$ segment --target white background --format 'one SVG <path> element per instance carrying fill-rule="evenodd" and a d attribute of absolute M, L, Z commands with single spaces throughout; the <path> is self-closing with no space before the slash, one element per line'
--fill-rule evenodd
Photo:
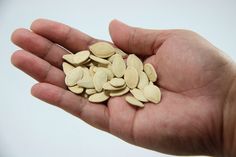
<path fill-rule="evenodd" d="M 42 0 L 38 1 L 28 0 L 0 0 L 0 106 L 0 157 L 73 157 L 83 156 L 110 157 L 132 156 L 139 157 L 167 157 L 167 155 L 162 154 L 130 145 L 115 137 L 106 133 L 93 128 L 78 119 L 63 111 L 38 100 L 30 95 L 30 88 L 36 82 L 18 70 L 10 64 L 10 56 L 17 48 L 10 41 L 10 36 L 14 29 L 21 27 L 29 27 L 31 22 L 38 18 L 47 18 L 65 23 L 81 30 L 95 37 L 107 40 L 111 40 L 108 33 L 108 24 L 114 17 L 131 25 L 148 28 L 178 28 L 191 29 L 199 33 L 236 60 L 236 0 L 182 0 L 176 1 L 172 0 L 145 0 L 141 1 L 135 0 L 78 0 Z"/>

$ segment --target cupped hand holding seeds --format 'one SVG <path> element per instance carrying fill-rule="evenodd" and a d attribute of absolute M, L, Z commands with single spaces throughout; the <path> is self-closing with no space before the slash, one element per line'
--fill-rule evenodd
<path fill-rule="evenodd" d="M 233 84 L 235 73 L 235 66 L 233 62 L 207 41 L 195 33 L 190 31 L 182 30 L 150 30 L 131 27 L 119 22 L 115 20 L 111 22 L 109 29 L 114 45 L 125 52 L 134 54 L 140 58 L 144 65 L 152 64 L 157 74 L 157 79 L 153 84 L 159 87 L 162 94 L 160 103 L 156 104 L 151 101 L 145 103 L 143 108 L 132 106 L 126 102 L 131 100 L 129 96 L 125 101 L 126 95 L 115 97 L 110 97 L 105 103 L 93 103 L 89 101 L 81 95 L 77 95 L 68 90 L 65 81 L 65 75 L 62 70 L 63 56 L 70 53 L 67 50 L 73 53 L 84 50 L 88 50 L 90 46 L 100 41 L 89 36 L 75 29 L 63 24 L 43 19 L 39 19 L 32 23 L 30 31 L 26 29 L 19 29 L 14 32 L 12 36 L 12 41 L 22 49 L 15 52 L 12 56 L 12 63 L 17 67 L 40 82 L 32 87 L 32 95 L 44 101 L 59 107 L 83 120 L 93 126 L 108 132 L 130 143 L 161 152 L 171 154 L 193 154 L 220 155 L 224 154 L 229 156 L 236 149 L 231 149 L 232 137 L 231 123 L 235 125 L 235 121 L 231 119 L 230 108 L 232 92 L 236 90 L 230 90 Z M 96 90 L 102 91 L 112 85 L 122 83 L 116 80 L 104 87 L 98 85 Z M 95 54 L 89 60 L 99 60 Z M 96 92 L 92 89 L 87 91 L 90 94 Z M 104 71 L 101 71 L 99 75 L 104 77 Z M 74 60 L 81 61 L 81 56 Z M 132 67 L 128 72 L 133 73 Z M 88 52 L 84 51 L 84 58 Z M 101 62 L 107 62 L 104 58 Z M 80 84 L 85 83 L 80 80 Z M 76 89 L 78 93 L 82 92 Z M 120 77 L 118 73 L 117 78 Z"/>

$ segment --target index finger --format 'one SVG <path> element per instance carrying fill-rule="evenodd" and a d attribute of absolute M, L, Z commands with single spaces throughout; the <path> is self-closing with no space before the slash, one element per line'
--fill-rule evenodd
<path fill-rule="evenodd" d="M 57 43 L 67 49 L 72 52 L 75 52 L 87 49 L 89 45 L 96 42 L 97 40 L 86 34 L 78 30 L 67 25 L 49 20 L 43 19 L 37 19 L 32 23 L 31 28 L 32 31 L 50 40 L 55 43 Z"/>
<path fill-rule="evenodd" d="M 56 106 L 80 118 L 87 123 L 99 129 L 109 132 L 109 112 L 108 107 L 102 104 L 98 104 L 89 102 L 88 100 L 69 91 L 54 85 L 46 83 L 38 83 L 31 88 L 32 95 L 41 100 Z"/>

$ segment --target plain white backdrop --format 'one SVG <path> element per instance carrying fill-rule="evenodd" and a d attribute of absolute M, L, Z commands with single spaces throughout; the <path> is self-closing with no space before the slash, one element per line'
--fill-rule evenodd
<path fill-rule="evenodd" d="M 38 100 L 30 95 L 30 88 L 36 82 L 12 66 L 10 62 L 10 56 L 18 48 L 11 43 L 10 38 L 12 32 L 17 28 L 22 27 L 29 28 L 32 21 L 38 18 L 46 18 L 62 22 L 79 29 L 95 37 L 107 40 L 110 40 L 108 29 L 109 22 L 114 18 L 118 19 L 128 24 L 145 28 L 168 29 L 175 28 L 190 29 L 196 31 L 206 38 L 223 51 L 236 60 L 236 17 L 236 0 L 181 0 L 177 1 L 171 0 L 145 0 L 141 1 L 133 0 L 121 0 L 117 1 L 113 0 L 50 0 L 42 0 L 38 1 L 30 0 L 0 0 L 0 94 L 0 157 L 49 157 L 53 156 L 60 157 L 88 157 L 92 156 L 101 157 L 118 157 L 122 156 L 149 157 L 165 157 L 169 156 L 131 145 L 111 135 L 93 128 L 83 122 L 79 119 L 59 109 Z"/>

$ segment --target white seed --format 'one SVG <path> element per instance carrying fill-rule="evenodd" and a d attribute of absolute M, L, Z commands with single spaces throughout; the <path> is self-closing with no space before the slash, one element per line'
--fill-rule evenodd
<path fill-rule="evenodd" d="M 122 77 L 124 75 L 126 67 L 125 61 L 123 59 L 120 55 L 116 54 L 113 60 L 112 65 L 112 70 L 113 74 L 117 77 Z"/>
<path fill-rule="evenodd" d="M 75 65 L 76 63 L 78 65 L 86 61 L 87 61 L 88 57 L 89 59 L 90 52 L 86 50 L 78 52 L 77 52 L 74 56 L 73 60 Z"/>
<path fill-rule="evenodd" d="M 70 71 L 75 68 L 75 67 L 70 64 L 66 62 L 63 62 L 62 66 L 63 70 L 63 72 L 67 75 L 69 71 Z"/>
<path fill-rule="evenodd" d="M 83 75 L 82 79 L 78 80 L 77 85 L 81 86 L 79 87 L 88 88 L 94 88 L 93 78 L 92 77 L 88 68 L 84 67 L 82 68 L 83 70 Z"/>
<path fill-rule="evenodd" d="M 126 85 L 119 87 L 114 87 L 108 82 L 107 82 L 103 85 L 103 89 L 106 90 L 111 91 L 124 89 L 126 86 Z"/>
<path fill-rule="evenodd" d="M 80 80 L 83 76 L 83 71 L 81 67 L 77 67 L 67 73 L 67 74 L 65 78 L 65 84 L 68 86 L 75 86 L 78 80 Z"/>
<path fill-rule="evenodd" d="M 96 91 L 101 92 L 103 88 L 104 83 L 108 82 L 107 81 L 107 75 L 105 71 L 101 69 L 98 69 L 95 74 L 93 78 L 93 81 Z"/>
<path fill-rule="evenodd" d="M 109 96 L 113 97 L 117 96 L 121 96 L 129 92 L 129 88 L 127 86 L 126 88 L 119 90 L 111 91 L 109 92 Z"/>
<path fill-rule="evenodd" d="M 72 87 L 68 87 L 68 89 L 72 92 L 76 94 L 81 94 L 83 91 L 85 89 L 80 87 L 76 85 Z"/>
<path fill-rule="evenodd" d="M 89 45 L 89 50 L 96 56 L 102 58 L 106 58 L 111 56 L 115 53 L 115 49 L 114 48 L 111 44 L 104 42 L 98 42 L 94 44 L 93 43 L 90 47 Z"/>
<path fill-rule="evenodd" d="M 114 59 L 115 55 L 113 55 L 109 57 L 108 60 L 108 61 L 112 63 Z"/>
<path fill-rule="evenodd" d="M 109 61 L 95 56 L 94 55 L 90 55 L 90 59 L 91 59 L 96 62 L 104 64 L 111 64 Z"/>
<path fill-rule="evenodd" d="M 96 93 L 96 90 L 94 89 L 86 89 L 85 92 L 86 94 L 91 95 Z"/>
<path fill-rule="evenodd" d="M 157 75 L 155 70 L 153 66 L 151 65 L 153 64 L 147 63 L 144 65 L 144 70 L 148 77 L 150 81 L 155 82 L 157 79 Z"/>
<path fill-rule="evenodd" d="M 106 42 L 98 42 L 89 46 L 89 50 L 85 50 L 78 52 L 75 54 L 70 53 L 62 56 L 65 61 L 62 65 L 63 70 L 66 75 L 65 82 L 69 90 L 75 94 L 79 94 L 87 99 L 91 102 L 96 102 L 98 103 L 103 102 L 109 99 L 109 97 L 114 97 L 124 95 L 129 92 L 134 96 L 126 96 L 125 99 L 128 103 L 135 106 L 144 107 L 144 102 L 151 102 L 156 103 L 160 102 L 161 98 L 161 92 L 159 88 L 153 84 L 157 79 L 157 75 L 155 70 L 153 66 L 148 63 L 143 66 L 142 60 L 138 58 L 135 54 L 128 55 L 120 49 L 114 47 L 110 44 Z"/>
<path fill-rule="evenodd" d="M 114 78 L 110 80 L 110 84 L 115 87 L 120 87 L 125 85 L 125 82 L 123 78 Z"/>
<path fill-rule="evenodd" d="M 79 80 L 77 83 L 77 85 L 81 86 L 79 87 L 88 88 L 95 88 L 94 84 L 92 80 L 93 79 L 81 79 L 83 80 Z"/>
<path fill-rule="evenodd" d="M 131 90 L 130 89 L 131 94 L 138 100 L 142 102 L 148 102 L 148 101 L 145 97 L 143 93 L 140 89 L 135 88 Z"/>
<path fill-rule="evenodd" d="M 95 102 L 98 103 L 106 101 L 108 98 L 109 100 L 109 95 L 108 95 L 103 91 L 104 92 L 96 93 L 94 94 L 89 96 L 88 100 L 91 102 Z"/>
<path fill-rule="evenodd" d="M 74 64 L 74 54 L 65 54 L 65 56 L 64 54 L 62 58 L 71 64 Z"/>
<path fill-rule="evenodd" d="M 100 69 L 101 69 L 106 72 L 107 76 L 107 79 L 110 80 L 114 77 L 114 76 L 111 70 L 107 68 L 102 67 L 98 67 L 97 66 L 96 71 Z"/>
<path fill-rule="evenodd" d="M 144 104 L 138 100 L 134 97 L 130 96 L 126 96 L 125 99 L 129 104 L 140 107 L 144 107 Z"/>
<path fill-rule="evenodd" d="M 137 71 L 134 67 L 130 66 L 128 66 L 126 70 L 124 75 L 124 79 L 128 87 L 132 89 L 136 87 L 138 83 L 139 79 L 139 76 Z"/>
<path fill-rule="evenodd" d="M 127 66 L 131 66 L 135 68 L 138 72 L 138 73 L 142 71 L 143 69 L 143 64 L 141 60 L 135 55 L 134 54 L 130 54 L 127 59 Z"/>
<path fill-rule="evenodd" d="M 141 71 L 139 74 L 139 81 L 137 86 L 139 89 L 143 89 L 147 84 L 148 86 L 149 81 L 147 76 L 145 72 Z"/>
<path fill-rule="evenodd" d="M 116 55 L 117 54 L 118 54 L 122 56 L 122 58 L 125 58 L 129 55 L 127 54 L 120 49 L 119 48 L 115 48 Z"/>
<path fill-rule="evenodd" d="M 145 98 L 154 103 L 159 103 L 161 99 L 161 94 L 160 90 L 157 86 L 149 84 L 150 85 L 145 86 L 143 90 L 143 91 Z"/>

